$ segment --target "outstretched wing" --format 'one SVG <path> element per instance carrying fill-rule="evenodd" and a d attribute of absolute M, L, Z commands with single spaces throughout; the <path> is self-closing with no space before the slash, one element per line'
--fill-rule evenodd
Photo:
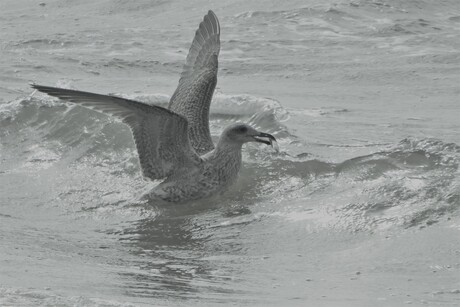
<path fill-rule="evenodd" d="M 169 103 L 169 109 L 184 116 L 188 121 L 189 125 L 188 130 L 189 138 L 192 146 L 199 155 L 209 152 L 214 148 L 209 129 L 209 110 L 212 97 L 217 81 L 218 59 L 220 48 L 220 26 L 216 15 L 210 10 L 200 24 L 194 38 L 181 75 L 178 86 Z"/>
<path fill-rule="evenodd" d="M 32 84 L 33 88 L 52 96 L 103 112 L 111 114 L 118 117 L 131 128 L 137 149 L 141 166 L 144 176 L 153 179 L 160 179 L 168 177 L 186 168 L 192 169 L 198 165 L 201 160 L 190 145 L 187 133 L 187 119 L 171 111 L 161 107 L 148 105 L 143 103 L 118 97 L 73 90 L 38 85 Z"/>

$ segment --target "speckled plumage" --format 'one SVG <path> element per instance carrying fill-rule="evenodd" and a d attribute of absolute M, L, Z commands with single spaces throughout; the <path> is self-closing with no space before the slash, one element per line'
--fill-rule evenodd
<path fill-rule="evenodd" d="M 179 201 L 198 199 L 208 197 L 226 190 L 230 185 L 236 181 L 241 165 L 241 152 L 242 142 L 235 142 L 227 138 L 226 135 L 234 133 L 228 128 L 223 133 L 215 149 L 201 157 L 201 162 L 198 168 L 181 173 L 178 173 L 168 178 L 152 191 L 149 196 L 151 198 L 159 198 L 171 202 L 181 202 Z"/>
<path fill-rule="evenodd" d="M 73 90 L 37 85 L 32 85 L 33 88 L 58 98 L 113 115 L 119 118 L 131 128 L 138 153 L 140 163 L 144 176 L 153 180 L 162 179 L 164 180 L 147 195 L 151 198 L 157 198 L 171 202 L 178 202 L 203 198 L 222 192 L 237 179 L 241 163 L 241 148 L 245 142 L 261 142 L 269 145 L 275 140 L 273 136 L 259 132 L 246 124 L 232 124 L 224 130 L 215 149 L 209 131 L 209 107 L 217 80 L 217 59 L 220 47 L 219 37 L 220 31 L 218 20 L 213 12 L 209 11 L 196 33 L 177 88 L 171 99 L 168 109 L 118 97 Z"/>
<path fill-rule="evenodd" d="M 198 154 L 204 154 L 215 148 L 211 138 L 209 127 L 209 109 L 213 94 L 217 81 L 218 57 L 220 50 L 220 26 L 216 15 L 210 10 L 200 24 L 197 30 L 191 46 L 176 90 L 170 100 L 169 109 L 183 116 L 187 119 L 189 124 L 188 131 L 190 141 L 192 146 Z"/>

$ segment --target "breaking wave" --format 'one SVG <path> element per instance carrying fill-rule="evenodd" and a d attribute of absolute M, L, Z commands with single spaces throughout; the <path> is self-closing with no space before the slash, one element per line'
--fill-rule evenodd
<path fill-rule="evenodd" d="M 307 154 L 292 155 L 291 149 L 300 137 L 291 134 L 283 123 L 291 116 L 276 100 L 242 95 L 231 96 L 218 93 L 213 104 L 211 119 L 211 128 L 216 138 L 227 124 L 236 121 L 245 121 L 264 131 L 272 133 L 278 138 L 282 148 L 280 153 L 276 153 L 265 147 L 249 144 L 244 152 L 245 164 L 239 180 L 221 200 L 230 203 L 242 200 L 257 203 L 269 199 L 280 204 L 292 203 L 284 209 L 287 217 L 310 218 L 314 212 L 325 211 L 328 226 L 359 230 L 383 228 L 395 225 L 406 227 L 430 225 L 457 213 L 460 205 L 460 183 L 459 179 L 460 147 L 452 143 L 445 143 L 436 139 L 406 139 L 383 150 L 335 163 L 322 160 Z M 51 193 L 60 205 L 71 204 L 82 210 L 96 209 L 104 212 L 130 206 L 138 194 L 155 185 L 142 180 L 133 141 L 129 129 L 114 118 L 83 108 L 52 101 L 47 97 L 29 97 L 2 105 L 0 110 L 1 146 L 5 167 L 0 171 L 10 173 L 30 172 L 49 177 L 49 185 L 55 187 Z M 148 103 L 167 104 L 168 97 L 163 95 L 132 97 Z"/>

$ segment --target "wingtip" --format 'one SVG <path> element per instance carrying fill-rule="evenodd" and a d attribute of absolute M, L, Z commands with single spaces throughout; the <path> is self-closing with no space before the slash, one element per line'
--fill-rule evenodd
<path fill-rule="evenodd" d="M 34 95 L 37 91 L 36 87 L 35 89 L 35 84 L 36 83 L 32 82 L 27 83 L 34 89 L 33 91 L 29 96 L 29 97 L 33 97 Z"/>
<path fill-rule="evenodd" d="M 40 90 L 39 89 L 49 88 L 49 86 L 40 85 L 36 83 L 29 83 L 29 84 L 32 88 Z"/>
<path fill-rule="evenodd" d="M 35 83 L 29 83 L 30 87 L 34 89 L 35 90 L 42 91 L 40 90 L 41 86 Z"/>
<path fill-rule="evenodd" d="M 35 83 L 29 83 L 29 84 L 33 89 L 41 91 L 46 87 Z"/>
<path fill-rule="evenodd" d="M 204 20 L 205 20 L 207 16 L 210 20 L 211 24 L 213 24 L 213 20 L 215 24 L 214 25 L 216 28 L 216 34 L 220 34 L 220 24 L 216 14 L 211 10 L 208 10 L 208 12 L 205 16 Z"/>

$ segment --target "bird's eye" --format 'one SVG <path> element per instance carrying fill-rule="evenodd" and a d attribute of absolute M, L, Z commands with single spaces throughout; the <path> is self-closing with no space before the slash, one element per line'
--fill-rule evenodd
<path fill-rule="evenodd" d="M 238 128 L 238 132 L 241 133 L 246 133 L 248 129 L 247 128 L 246 126 L 242 126 Z"/>

